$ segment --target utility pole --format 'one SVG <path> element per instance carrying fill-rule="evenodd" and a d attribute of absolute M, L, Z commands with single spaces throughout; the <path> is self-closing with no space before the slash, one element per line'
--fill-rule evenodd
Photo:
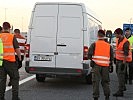
<path fill-rule="evenodd" d="M 22 19 L 22 30 L 21 30 L 23 33 L 23 16 Z"/>
<path fill-rule="evenodd" d="M 132 18 L 131 17 L 129 22 L 130 22 L 131 25 Z"/>

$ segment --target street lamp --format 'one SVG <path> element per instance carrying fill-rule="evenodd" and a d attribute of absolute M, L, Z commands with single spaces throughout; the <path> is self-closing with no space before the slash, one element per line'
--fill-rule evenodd
<path fill-rule="evenodd" d="M 131 17 L 129 22 L 130 22 L 131 25 L 132 18 Z"/>
<path fill-rule="evenodd" d="M 21 22 L 22 26 L 22 32 L 23 30 L 23 22 L 24 18 L 22 16 L 22 24 Z"/>

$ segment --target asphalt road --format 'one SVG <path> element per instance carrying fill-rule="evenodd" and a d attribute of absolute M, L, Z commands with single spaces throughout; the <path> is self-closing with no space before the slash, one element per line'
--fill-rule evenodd
<path fill-rule="evenodd" d="M 46 82 L 42 83 L 38 83 L 34 77 L 33 79 L 24 83 L 20 85 L 20 96 L 21 100 L 93 100 L 92 95 L 92 85 L 87 85 L 83 80 L 79 79 L 68 79 L 46 78 Z M 118 83 L 115 71 L 110 75 L 111 82 L 110 83 L 111 93 L 110 100 L 133 100 L 133 85 L 128 85 L 127 83 L 127 91 L 124 92 L 124 97 L 121 97 L 117 98 L 112 96 L 113 93 L 117 91 Z M 22 80 L 28 77 L 32 75 L 26 73 L 23 67 L 20 71 L 20 79 Z M 7 90 L 9 91 L 6 91 L 6 100 L 11 100 L 11 90 Z M 101 85 L 100 88 L 100 99 L 98 100 L 104 100 L 104 96 L 103 91 Z"/>

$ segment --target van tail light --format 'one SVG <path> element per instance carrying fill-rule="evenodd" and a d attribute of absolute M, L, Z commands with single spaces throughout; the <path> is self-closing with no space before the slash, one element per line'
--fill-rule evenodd
<path fill-rule="evenodd" d="M 84 46 L 84 51 L 83 56 L 83 60 L 88 60 L 88 47 L 86 46 Z"/>
<path fill-rule="evenodd" d="M 25 51 L 26 57 L 26 58 L 30 58 L 29 57 L 30 45 L 31 44 L 27 44 L 25 45 L 26 53 Z"/>

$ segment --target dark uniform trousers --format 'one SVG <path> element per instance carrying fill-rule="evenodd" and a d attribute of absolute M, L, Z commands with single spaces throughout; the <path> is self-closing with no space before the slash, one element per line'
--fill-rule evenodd
<path fill-rule="evenodd" d="M 0 66 L 0 98 L 3 98 L 5 94 L 6 85 L 7 73 L 10 77 L 12 86 L 12 100 L 14 100 L 18 98 L 19 83 L 19 75 L 18 68 L 15 62 L 12 62 L 6 61 L 4 59 L 3 64 L 4 65 Z"/>
<path fill-rule="evenodd" d="M 125 84 L 125 77 L 127 62 L 124 68 L 122 68 L 123 64 L 123 62 L 122 61 L 118 61 L 117 59 L 116 64 L 116 71 L 118 79 L 119 87 L 119 91 L 124 91 L 126 87 Z"/>
<path fill-rule="evenodd" d="M 125 78 L 127 82 L 128 78 L 130 80 L 132 80 L 133 78 L 133 59 L 131 62 L 130 61 L 126 70 L 126 75 Z M 132 53 L 132 60 L 133 58 L 133 51 Z"/>
<path fill-rule="evenodd" d="M 106 96 L 110 96 L 110 91 L 109 84 L 110 80 L 109 75 L 109 71 L 108 67 L 102 67 L 95 64 L 93 68 L 92 69 L 92 75 L 93 89 L 93 97 L 96 98 L 94 97 L 99 97 L 99 83 L 101 79 L 101 83 L 103 88 L 104 94 Z"/>

